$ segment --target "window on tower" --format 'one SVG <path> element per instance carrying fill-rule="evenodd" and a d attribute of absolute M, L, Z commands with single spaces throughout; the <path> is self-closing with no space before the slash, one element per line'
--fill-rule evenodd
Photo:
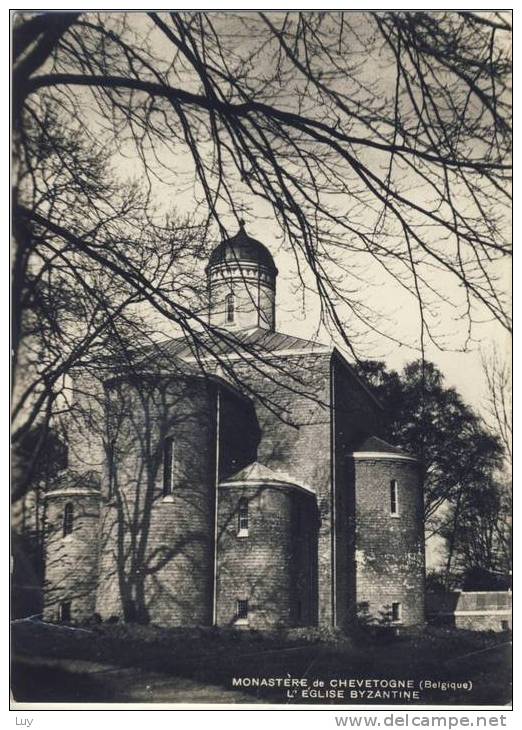
<path fill-rule="evenodd" d="M 72 503 L 67 503 L 65 506 L 63 516 L 63 535 L 64 537 L 72 533 L 73 529 L 74 513 L 74 508 Z"/>
<path fill-rule="evenodd" d="M 115 439 L 110 439 L 107 449 L 108 475 L 108 499 L 110 500 L 114 498 L 116 489 L 116 472 L 115 449 Z"/>
<path fill-rule="evenodd" d="M 248 620 L 248 599 L 237 599 L 237 620 L 244 621 Z"/>
<path fill-rule="evenodd" d="M 71 601 L 62 601 L 60 604 L 59 615 L 60 621 L 65 622 L 71 622 Z"/>
<path fill-rule="evenodd" d="M 399 512 L 398 497 L 398 486 L 396 480 L 391 480 L 390 485 L 390 514 L 393 516 L 398 516 Z"/>
<path fill-rule="evenodd" d="M 173 494 L 174 480 L 174 441 L 172 437 L 169 437 L 164 440 L 163 451 L 163 495 L 166 496 Z"/>
<path fill-rule="evenodd" d="M 249 520 L 249 509 L 248 500 L 245 498 L 241 498 L 239 502 L 238 515 L 238 537 L 244 537 L 248 536 Z"/>
<path fill-rule="evenodd" d="M 400 622 L 402 619 L 402 607 L 400 602 L 393 602 L 392 605 L 391 618 L 392 622 Z"/>
<path fill-rule="evenodd" d="M 231 293 L 226 296 L 226 316 L 227 322 L 234 322 L 235 318 L 235 297 L 233 293 Z"/>

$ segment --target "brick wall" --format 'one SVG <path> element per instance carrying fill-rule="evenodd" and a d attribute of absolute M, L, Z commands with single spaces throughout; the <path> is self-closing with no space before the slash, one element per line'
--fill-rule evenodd
<path fill-rule="evenodd" d="M 227 478 L 249 464 L 255 461 L 257 457 L 257 448 L 260 437 L 260 430 L 254 408 L 249 400 L 241 398 L 224 388 L 220 388 L 220 397 L 219 474 L 219 480 Z"/>
<path fill-rule="evenodd" d="M 88 496 L 71 493 L 58 496 L 49 496 L 46 501 L 45 518 L 45 570 L 44 593 L 44 619 L 53 621 L 60 620 L 60 603 L 71 602 L 71 620 L 78 621 L 86 619 L 94 614 L 97 579 L 98 556 L 99 496 L 95 494 Z M 69 535 L 63 537 L 63 518 L 65 506 L 69 503 L 73 505 L 73 529 Z"/>
<path fill-rule="evenodd" d="M 105 458 L 106 422 L 105 415 L 105 393 L 102 381 L 103 373 L 98 373 L 98 378 L 87 370 L 75 369 L 72 374 L 72 404 L 67 419 L 67 444 L 68 448 L 67 469 L 80 473 L 88 471 L 102 473 Z"/>
<path fill-rule="evenodd" d="M 243 330 L 255 327 L 261 327 L 274 330 L 275 326 L 275 277 L 265 269 L 260 270 L 255 264 L 239 264 L 239 263 L 212 270 L 209 286 L 210 296 L 210 324 L 220 327 L 224 327 L 230 330 Z M 228 321 L 226 299 L 229 294 L 234 294 L 234 318 L 232 322 Z"/>
<path fill-rule="evenodd" d="M 44 524 L 44 616 L 50 620 L 59 620 L 60 603 L 71 601 L 71 620 L 83 620 L 94 614 L 98 569 L 99 545 L 99 494 L 90 497 L 77 493 L 77 489 L 91 489 L 94 481 L 97 486 L 104 467 L 105 457 L 105 395 L 102 383 L 102 372 L 97 377 L 87 370 L 75 369 L 71 377 L 72 394 L 70 411 L 67 416 L 67 469 L 56 476 L 53 483 L 48 485 L 48 492 L 62 492 L 62 496 L 50 496 L 45 499 Z M 74 507 L 74 529 L 70 535 L 63 537 L 63 510 L 69 501 Z"/>
<path fill-rule="evenodd" d="M 291 487 L 249 486 L 220 487 L 218 519 L 218 625 L 227 626 L 238 625 L 237 600 L 248 600 L 248 627 L 255 628 L 307 625 L 316 623 L 316 566 L 313 557 L 316 552 L 317 517 L 314 497 L 300 493 Z M 248 501 L 248 534 L 243 534 L 238 530 L 239 503 L 242 498 Z"/>
<path fill-rule="evenodd" d="M 110 408 L 110 434 L 114 444 L 112 494 L 109 498 L 109 473 L 104 480 L 104 502 L 101 519 L 101 556 L 97 611 L 105 618 L 117 614 L 163 625 L 209 624 L 211 620 L 212 593 L 215 426 L 215 388 L 203 380 L 158 378 L 143 380 L 136 386 L 130 382 L 115 382 L 108 389 Z M 172 492 L 164 495 L 164 444 L 167 437 L 172 438 L 173 450 Z"/>
<path fill-rule="evenodd" d="M 115 615 L 166 625 L 207 625 L 212 621 L 214 570 L 214 521 L 216 477 L 223 480 L 255 460 L 312 487 L 316 500 L 292 489 L 265 488 L 247 494 L 256 528 L 247 539 L 237 537 L 238 488 L 228 488 L 219 499 L 219 623 L 233 623 L 239 598 L 250 600 L 251 626 L 310 624 L 347 626 L 363 603 L 370 614 L 378 616 L 395 601 L 401 602 L 403 623 L 415 623 L 423 620 L 424 557 L 422 519 L 422 495 L 414 463 L 393 459 L 353 460 L 353 444 L 363 435 L 379 432 L 379 408 L 339 357 L 327 352 L 243 360 L 234 366 L 248 400 L 212 380 L 199 377 L 155 377 L 143 375 L 138 382 L 112 379 L 102 400 L 110 405 L 108 423 L 82 443 L 83 422 L 74 434 L 74 464 L 103 469 L 99 533 L 89 532 L 91 557 L 99 543 L 100 559 L 96 607 L 85 601 L 82 611 L 96 611 L 106 618 Z M 164 438 L 173 438 L 174 466 L 172 494 L 164 495 Z M 399 480 L 401 517 L 389 518 L 389 480 Z M 218 388 L 220 395 L 219 471 L 216 475 L 216 424 Z M 55 559 L 49 563 L 49 585 L 63 581 Z M 61 530 L 60 515 L 50 503 L 50 523 Z M 104 443 L 110 446 L 112 467 L 99 465 L 104 459 Z M 54 559 L 62 548 L 51 541 L 49 547 Z M 335 397 L 335 420 L 331 420 L 331 396 Z M 302 532 L 295 533 L 298 513 Z M 96 390 L 96 409 L 103 402 Z"/>
<path fill-rule="evenodd" d="M 418 472 L 418 465 L 411 461 L 392 459 L 355 458 L 354 462 L 356 493 L 356 540 L 357 604 L 361 620 L 369 619 L 386 623 L 393 602 L 401 603 L 402 621 L 405 625 L 424 622 L 424 554 L 423 497 Z M 399 513 L 397 517 L 390 514 L 390 482 L 397 479 Z"/>
<path fill-rule="evenodd" d="M 266 363 L 259 359 L 253 364 L 243 361 L 235 365 L 236 374 L 248 387 L 255 403 L 260 432 L 257 460 L 275 470 L 289 473 L 298 480 L 310 486 L 316 492 L 319 522 L 318 547 L 318 622 L 322 625 L 331 625 L 333 619 L 332 608 L 332 592 L 331 485 L 332 471 L 331 467 L 330 368 L 331 353 L 287 355 L 283 358 L 271 357 Z"/>
<path fill-rule="evenodd" d="M 339 356 L 334 355 L 332 371 L 335 407 L 334 427 L 335 431 L 335 495 L 336 507 L 335 512 L 336 534 L 334 559 L 336 568 L 336 624 L 341 627 L 348 627 L 354 620 L 356 612 L 355 523 L 355 474 L 353 466 L 352 451 L 354 445 L 361 437 L 379 432 L 380 408 Z"/>

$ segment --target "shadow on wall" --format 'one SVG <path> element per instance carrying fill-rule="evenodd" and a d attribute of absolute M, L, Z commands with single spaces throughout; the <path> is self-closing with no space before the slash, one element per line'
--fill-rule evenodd
<path fill-rule="evenodd" d="M 81 497 L 75 496 L 65 490 L 47 499 L 44 530 L 45 550 L 44 617 L 48 620 L 59 620 L 66 621 L 83 619 L 94 613 L 94 603 L 97 575 L 97 552 L 95 543 L 99 522 L 99 499 L 98 492 L 93 490 Z M 89 482 L 92 487 L 93 473 L 89 472 Z"/>
<path fill-rule="evenodd" d="M 221 490 L 218 523 L 219 566 L 218 579 L 218 625 L 244 627 L 257 629 L 308 626 L 317 625 L 317 552 L 319 517 L 315 497 L 301 492 L 289 486 L 280 488 L 269 485 L 245 485 L 228 486 Z"/>
<path fill-rule="evenodd" d="M 43 562 L 38 547 L 35 548 L 35 541 L 13 532 L 11 536 L 12 556 L 11 595 L 11 618 L 19 618 L 43 613 Z"/>
<path fill-rule="evenodd" d="M 255 459 L 259 428 L 252 421 L 252 410 L 239 397 L 223 396 L 227 413 L 234 410 L 234 437 L 225 433 L 227 459 L 216 465 L 216 384 L 208 380 L 140 376 L 139 382 L 115 380 L 106 389 L 106 419 L 102 433 L 106 454 L 106 467 L 101 482 L 99 528 L 95 537 L 84 535 L 84 550 L 95 557 L 96 576 L 91 576 L 84 586 L 96 599 L 95 609 L 81 619 L 87 619 L 95 613 L 105 620 L 174 625 L 211 625 L 214 570 L 215 481 L 217 473 L 241 468 Z M 58 539 L 51 541 L 47 553 L 48 602 L 54 617 L 61 614 L 59 608 L 65 606 L 65 614 L 80 619 L 74 605 L 84 598 L 76 570 L 61 572 L 64 542 L 59 534 L 61 519 L 59 515 L 53 520 Z M 79 519 L 72 533 L 65 539 L 82 541 L 82 523 Z"/>

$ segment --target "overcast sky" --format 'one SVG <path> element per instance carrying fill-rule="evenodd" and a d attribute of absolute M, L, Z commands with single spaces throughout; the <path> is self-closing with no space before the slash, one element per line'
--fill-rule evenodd
<path fill-rule="evenodd" d="M 419 311 L 416 299 L 366 255 L 347 250 L 340 254 L 340 263 L 348 272 L 346 285 L 353 288 L 355 297 L 380 315 L 376 327 L 382 334 L 365 330 L 359 323 L 352 321 L 349 336 L 354 338 L 360 355 L 385 360 L 390 367 L 400 368 L 407 362 L 419 356 Z M 510 358 L 509 341 L 503 328 L 486 313 L 477 309 L 472 337 L 468 339 L 468 323 L 462 316 L 462 310 L 438 302 L 432 325 L 443 350 L 427 341 L 426 356 L 437 364 L 445 375 L 447 384 L 456 387 L 468 403 L 480 409 L 485 394 L 480 357 L 495 348 Z M 279 330 L 304 337 L 328 340 L 330 335 L 320 328 L 317 297 L 313 293 L 314 283 L 311 277 L 305 276 L 309 291 L 295 285 L 298 281 L 296 262 L 285 243 L 269 205 L 238 187 L 235 206 L 242 207 L 248 233 L 266 245 L 273 254 L 279 271 L 277 295 L 277 325 Z M 179 213 L 202 213 L 201 190 L 198 185 L 193 185 L 193 162 L 185 147 L 178 145 L 175 151 L 160 150 L 161 161 L 164 167 L 153 182 L 153 195 L 161 210 L 170 210 L 174 205 Z M 253 43 L 253 35 L 249 35 L 248 20 L 214 16 L 218 28 L 233 39 L 235 52 L 239 53 Z M 360 72 L 363 82 L 372 80 L 381 87 L 385 95 L 393 79 L 393 72 L 380 57 L 366 60 Z M 131 177 L 140 179 L 141 167 L 130 149 L 123 146 L 121 155 L 115 154 L 113 160 L 114 168 L 122 178 Z M 455 281 L 442 274 L 432 273 L 431 285 L 453 301 L 464 302 L 463 292 Z M 173 45 L 155 28 L 148 36 L 148 41 L 167 65 L 172 59 Z M 417 181 L 406 176 L 400 181 L 411 199 L 421 201 L 429 194 Z M 511 272 L 507 259 L 494 269 L 501 287 L 509 291 Z M 382 175 L 388 161 L 369 151 L 364 160 Z M 368 31 L 364 14 L 354 13 L 348 17 L 361 37 Z M 352 216 L 355 202 L 346 197 L 335 201 L 336 209 Z M 270 72 L 274 59 L 269 55 L 260 55 L 256 73 Z M 130 22 L 140 32 L 151 24 L 144 15 L 135 14 Z M 231 234 L 237 227 L 234 216 L 223 207 L 223 220 L 229 222 Z M 192 91 L 198 91 L 198 82 L 183 77 L 183 86 Z M 156 320 L 166 335 L 172 333 L 171 326 Z M 279 103 L 292 104 L 291 88 Z M 363 219 L 375 214 L 370 210 L 359 213 Z M 404 176 L 404 171 L 397 169 L 397 177 Z M 96 124 L 94 113 L 90 120 Z M 216 246 L 220 237 L 216 234 Z"/>

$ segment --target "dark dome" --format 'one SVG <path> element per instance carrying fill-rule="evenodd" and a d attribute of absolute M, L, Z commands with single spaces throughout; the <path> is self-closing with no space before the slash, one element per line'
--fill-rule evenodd
<path fill-rule="evenodd" d="M 249 262 L 260 264 L 277 274 L 277 270 L 272 256 L 269 251 L 263 244 L 249 236 L 245 231 L 243 222 L 237 234 L 231 238 L 222 242 L 212 251 L 207 268 L 224 263 Z"/>

